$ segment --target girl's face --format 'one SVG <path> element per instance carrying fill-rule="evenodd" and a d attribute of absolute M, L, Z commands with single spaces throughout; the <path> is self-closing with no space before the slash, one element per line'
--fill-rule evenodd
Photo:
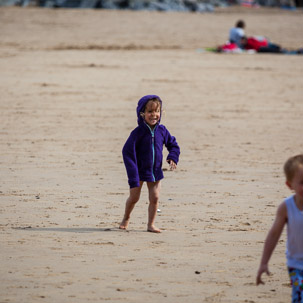
<path fill-rule="evenodd" d="M 157 123 L 159 122 L 160 118 L 161 107 L 159 103 L 157 102 L 149 101 L 146 105 L 144 113 L 144 119 L 147 124 L 152 128 L 154 128 Z"/>

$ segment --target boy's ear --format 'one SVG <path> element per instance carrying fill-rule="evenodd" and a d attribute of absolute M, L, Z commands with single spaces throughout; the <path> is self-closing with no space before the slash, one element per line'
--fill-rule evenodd
<path fill-rule="evenodd" d="M 285 184 L 286 184 L 288 188 L 292 190 L 292 187 L 290 182 L 288 181 L 286 181 Z"/>
<path fill-rule="evenodd" d="M 144 115 L 144 112 L 140 112 L 140 116 L 143 117 L 144 117 L 145 113 Z"/>

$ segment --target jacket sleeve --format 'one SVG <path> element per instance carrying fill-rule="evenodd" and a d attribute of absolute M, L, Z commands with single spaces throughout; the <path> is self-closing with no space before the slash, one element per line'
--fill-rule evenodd
<path fill-rule="evenodd" d="M 180 149 L 175 137 L 170 135 L 169 131 L 165 128 L 165 133 L 164 135 L 165 139 L 164 143 L 169 153 L 168 152 L 167 160 L 172 160 L 177 164 L 179 160 L 180 150 Z"/>
<path fill-rule="evenodd" d="M 136 150 L 136 140 L 135 129 L 130 135 L 125 144 L 122 150 L 122 152 L 123 158 L 127 173 L 128 179 L 128 181 L 130 188 L 138 187 L 140 186 L 139 179 L 138 167 L 137 163 Z"/>

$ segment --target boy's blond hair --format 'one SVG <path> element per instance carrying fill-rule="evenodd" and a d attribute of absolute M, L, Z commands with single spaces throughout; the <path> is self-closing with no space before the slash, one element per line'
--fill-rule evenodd
<path fill-rule="evenodd" d="M 289 158 L 284 165 L 284 171 L 286 178 L 288 182 L 291 182 L 299 166 L 303 166 L 303 154 L 300 154 Z"/>

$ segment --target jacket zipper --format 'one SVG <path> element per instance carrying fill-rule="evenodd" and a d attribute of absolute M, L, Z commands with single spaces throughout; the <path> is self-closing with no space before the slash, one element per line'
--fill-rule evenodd
<path fill-rule="evenodd" d="M 153 159 L 152 172 L 153 182 L 157 181 L 155 180 L 154 171 L 155 155 L 154 139 L 154 133 L 155 129 L 157 126 L 154 128 L 154 130 L 151 129 L 149 125 L 146 124 L 150 130 L 152 137 L 152 145 Z"/>

